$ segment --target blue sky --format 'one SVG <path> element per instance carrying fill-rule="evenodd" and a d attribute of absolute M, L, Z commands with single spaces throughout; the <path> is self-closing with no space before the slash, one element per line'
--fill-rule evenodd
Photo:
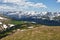
<path fill-rule="evenodd" d="M 1 11 L 5 10 L 9 11 L 7 10 L 20 10 L 33 11 L 37 11 L 42 12 L 43 11 L 56 12 L 60 11 L 60 0 L 0 0 L 0 10 L 3 10 Z"/>

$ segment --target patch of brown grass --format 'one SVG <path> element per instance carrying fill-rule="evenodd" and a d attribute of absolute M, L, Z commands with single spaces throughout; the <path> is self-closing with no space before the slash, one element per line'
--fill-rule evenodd
<path fill-rule="evenodd" d="M 44 27 L 40 26 L 42 27 L 38 27 L 31 29 L 26 29 L 26 31 L 18 31 L 13 34 L 1 39 L 2 40 L 60 40 L 60 27 L 59 26 L 53 27 L 46 26 Z"/>

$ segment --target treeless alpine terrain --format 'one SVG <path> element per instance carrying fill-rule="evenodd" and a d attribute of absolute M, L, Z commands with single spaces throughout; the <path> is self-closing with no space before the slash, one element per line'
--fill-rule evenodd
<path fill-rule="evenodd" d="M 17 31 L 13 34 L 7 36 L 1 39 L 0 40 L 60 40 L 60 26 L 47 26 L 44 25 L 30 29 L 22 30 L 17 29 Z"/>

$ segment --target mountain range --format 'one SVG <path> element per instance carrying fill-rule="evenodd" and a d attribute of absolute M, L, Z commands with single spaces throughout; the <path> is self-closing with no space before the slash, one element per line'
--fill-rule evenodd
<path fill-rule="evenodd" d="M 0 14 L 4 14 L 3 15 L 8 17 L 9 18 L 16 20 L 29 21 L 38 23 L 46 25 L 60 25 L 60 12 L 42 12 L 30 11 L 3 11 L 1 12 L 0 13 Z"/>
<path fill-rule="evenodd" d="M 19 19 L 24 18 L 34 18 L 32 19 L 36 18 L 34 19 L 38 18 L 36 19 L 42 19 L 55 20 L 60 20 L 60 12 L 41 12 L 29 11 L 6 11 L 8 12 L 5 11 L 0 13 L 11 18 Z"/>

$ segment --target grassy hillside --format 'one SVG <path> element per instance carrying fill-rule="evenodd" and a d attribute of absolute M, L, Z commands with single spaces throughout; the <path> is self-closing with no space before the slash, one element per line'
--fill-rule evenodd
<path fill-rule="evenodd" d="M 46 26 L 43 26 L 42 24 L 42 26 L 31 29 L 26 29 L 25 31 L 17 30 L 14 34 L 7 36 L 6 37 L 1 39 L 2 40 L 60 40 L 60 27 L 59 26 L 55 27 L 54 26 L 52 27 L 48 26 L 50 27 Z"/>
<path fill-rule="evenodd" d="M 10 20 L 5 20 L 1 21 L 2 23 L 7 25 L 10 24 L 14 24 L 16 26 L 6 29 L 4 29 L 5 31 L 0 32 L 0 39 L 4 37 L 13 33 L 15 32 L 13 30 L 17 31 L 15 30 L 19 29 L 28 29 L 28 27 L 32 26 L 36 27 L 34 26 L 39 26 L 36 24 L 32 24 L 34 23 L 24 21 L 20 21 L 9 19 Z M 9 27 L 9 26 L 8 25 L 8 27 Z"/>

